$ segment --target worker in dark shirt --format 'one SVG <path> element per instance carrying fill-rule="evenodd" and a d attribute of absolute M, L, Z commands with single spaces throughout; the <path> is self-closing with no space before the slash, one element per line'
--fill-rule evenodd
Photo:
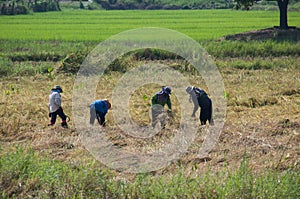
<path fill-rule="evenodd" d="M 210 125 L 213 125 L 212 112 L 212 102 L 210 98 L 209 98 L 207 94 L 203 89 L 195 87 L 188 86 L 186 89 L 186 91 L 190 96 L 189 101 L 192 102 L 193 102 L 194 106 L 192 117 L 195 117 L 195 114 L 199 107 L 199 105 L 201 109 L 200 114 L 199 120 L 200 118 L 201 125 L 205 125 L 207 122 L 208 120 Z"/>

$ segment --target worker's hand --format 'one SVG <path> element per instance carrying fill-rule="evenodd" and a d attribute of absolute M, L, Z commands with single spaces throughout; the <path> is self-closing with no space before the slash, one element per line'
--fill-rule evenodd
<path fill-rule="evenodd" d="M 49 113 L 48 116 L 51 117 L 51 113 Z"/>

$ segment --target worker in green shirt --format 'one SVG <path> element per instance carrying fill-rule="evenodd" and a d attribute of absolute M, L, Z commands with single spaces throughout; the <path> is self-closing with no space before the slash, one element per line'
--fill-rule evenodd
<path fill-rule="evenodd" d="M 152 112 L 152 127 L 155 127 L 158 121 L 158 117 L 163 111 L 165 104 L 167 104 L 170 112 L 172 108 L 171 100 L 170 99 L 171 89 L 167 86 L 163 86 L 161 91 L 157 92 L 152 98 L 152 108 L 151 106 Z M 162 121 L 160 121 L 161 123 L 162 125 Z"/>

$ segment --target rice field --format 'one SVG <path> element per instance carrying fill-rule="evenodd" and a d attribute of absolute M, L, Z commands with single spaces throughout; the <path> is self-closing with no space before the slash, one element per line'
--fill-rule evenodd
<path fill-rule="evenodd" d="M 0 96 L 0 198 L 275 198 L 299 198 L 300 174 L 299 136 L 300 79 L 300 42 L 287 40 L 283 41 L 219 41 L 218 38 L 227 35 L 266 28 L 278 25 L 279 13 L 274 11 L 199 10 L 153 11 L 109 11 L 65 10 L 61 12 L 36 13 L 24 16 L 0 16 Z M 186 154 L 163 169 L 148 173 L 134 174 L 121 173 L 94 159 L 81 142 L 72 114 L 72 93 L 75 75 L 58 71 L 64 63 L 67 68 L 81 63 L 82 58 L 94 48 L 97 43 L 125 30 L 144 27 L 158 27 L 174 29 L 183 33 L 202 43 L 213 58 L 224 80 L 227 109 L 226 122 L 216 146 L 209 154 L 209 159 L 194 161 L 203 140 L 202 128 L 197 131 L 197 136 Z M 151 140 L 146 140 L 131 138 L 121 132 L 116 125 L 111 110 L 107 116 L 106 133 L 115 145 L 128 150 L 151 149 L 169 141 L 173 126 L 167 126 L 163 134 L 156 136 Z M 55 85 L 61 85 L 65 91 L 62 95 L 64 111 L 70 116 L 69 129 L 64 129 L 59 126 L 60 118 L 54 128 L 46 126 L 49 121 L 47 107 L 49 91 Z M 145 86 L 132 94 L 130 104 L 130 114 L 136 123 L 144 124 L 150 122 L 149 111 L 151 95 L 158 89 Z M 124 73 L 120 69 L 104 75 L 102 82 L 98 82 L 96 97 L 112 98 L 111 92 Z M 117 65 L 125 68 L 152 61 L 147 59 L 137 61 L 133 56 L 128 56 Z M 188 79 L 191 84 L 205 87 L 200 76 L 186 70 L 182 72 Z M 289 11 L 289 26 L 300 26 L 300 13 Z M 167 65 L 184 66 L 183 60 L 167 60 L 157 60 Z M 177 112 L 176 96 L 172 95 L 174 108 Z M 174 116 L 179 120 L 179 115 Z"/>
<path fill-rule="evenodd" d="M 191 37 L 196 40 L 202 40 L 215 39 L 225 35 L 266 28 L 279 24 L 279 12 L 271 11 L 251 11 L 251 12 L 231 10 L 167 10 L 145 11 L 138 10 L 130 11 L 110 11 L 100 10 L 96 11 L 76 10 L 65 10 L 61 12 L 35 13 L 30 15 L 10 16 L 0 16 L 0 39 L 15 40 L 47 40 L 70 41 L 101 41 L 113 35 L 123 31 L 136 28 L 151 27 L 156 27 L 172 29 L 183 33 Z M 294 12 L 289 12 L 289 26 L 300 26 L 300 13 Z"/>

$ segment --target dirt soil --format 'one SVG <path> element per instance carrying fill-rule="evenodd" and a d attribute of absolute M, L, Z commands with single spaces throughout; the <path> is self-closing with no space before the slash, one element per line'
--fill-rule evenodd
<path fill-rule="evenodd" d="M 260 40 L 264 40 L 271 39 L 280 41 L 284 40 L 299 41 L 300 39 L 300 28 L 292 27 L 286 30 L 281 29 L 274 27 L 272 28 L 268 28 L 260 30 L 255 30 L 238 34 L 231 35 L 227 35 L 219 40 L 234 40 L 241 41 Z"/>
<path fill-rule="evenodd" d="M 226 90 L 229 94 L 227 105 L 227 113 L 225 125 L 215 148 L 205 157 L 199 159 L 197 155 L 203 141 L 205 133 L 205 128 L 199 128 L 196 137 L 187 154 L 183 155 L 181 159 L 172 163 L 164 169 L 155 172 L 159 174 L 168 173 L 176 170 L 180 165 L 184 165 L 187 171 L 192 171 L 197 164 L 198 172 L 202 173 L 209 169 L 217 172 L 228 168 L 233 170 L 237 169 L 244 158 L 248 156 L 250 167 L 259 172 L 271 169 L 283 170 L 300 168 L 300 91 L 299 70 L 295 69 L 259 70 L 241 70 L 228 68 L 220 71 L 223 77 Z M 20 93 L 14 93 L 3 97 L 1 106 L 3 111 L 1 121 L 4 125 L 0 134 L 0 142 L 2 146 L 2 153 L 14 146 L 22 145 L 32 147 L 38 154 L 76 164 L 81 164 L 92 160 L 93 158 L 86 150 L 80 140 L 72 116 L 68 129 L 64 129 L 57 124 L 54 128 L 45 126 L 48 122 L 46 105 L 48 92 L 44 78 L 31 81 L 26 78 L 22 78 L 16 82 L 8 79 L 8 83 L 13 83 Z M 146 146 L 151 147 L 156 147 L 167 142 L 172 135 L 172 128 L 167 126 L 163 134 L 159 134 L 148 141 L 131 138 L 120 131 L 116 125 L 111 110 L 107 116 L 107 125 L 105 129 L 109 138 L 115 145 L 127 150 L 140 150 Z M 116 80 L 120 78 L 118 74 L 107 77 L 109 78 L 103 81 L 111 81 L 101 85 L 98 90 L 97 96 L 107 96 L 108 90 L 113 89 L 105 87 L 109 85 L 114 86 Z M 143 99 L 143 93 L 136 93 L 132 98 L 136 109 L 149 115 L 146 111 L 150 109 L 147 104 L 139 105 L 137 99 Z M 71 116 L 72 98 L 72 92 L 64 92 L 63 96 L 65 112 Z M 67 77 L 64 81 L 65 91 L 72 91 L 72 79 Z M 254 103 L 258 101 L 263 100 L 267 101 L 272 96 L 272 103 Z M 198 80 L 193 79 L 191 83 L 196 84 Z M 28 90 L 28 83 L 33 88 Z M 35 90 L 41 90 L 38 95 Z M 171 100 L 177 100 L 174 95 Z M 8 85 L 3 82 L 2 87 Z M 149 93 L 153 92 L 149 88 Z M 19 110 L 24 110 L 21 114 Z"/>

